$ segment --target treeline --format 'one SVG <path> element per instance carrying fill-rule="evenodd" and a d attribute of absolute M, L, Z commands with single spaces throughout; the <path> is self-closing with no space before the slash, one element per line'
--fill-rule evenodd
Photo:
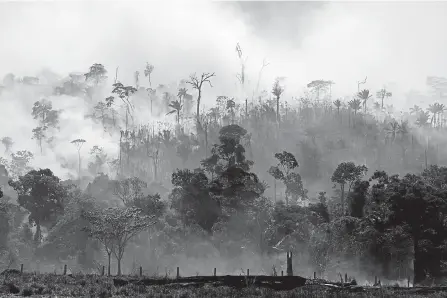
<path fill-rule="evenodd" d="M 24 259 L 54 261 L 75 258 L 77 263 L 86 270 L 95 268 L 98 253 L 105 254 L 104 264 L 109 264 L 112 257 L 118 260 L 118 275 L 122 272 L 120 263 L 127 251 L 145 250 L 148 261 L 155 264 L 166 256 L 175 260 L 176 256 L 187 256 L 205 259 L 216 252 L 222 257 L 230 259 L 248 250 L 267 259 L 285 251 L 292 251 L 296 257 L 294 267 L 309 266 L 320 275 L 335 273 L 345 263 L 358 272 L 370 272 L 390 280 L 402 279 L 413 273 L 415 284 L 428 279 L 439 283 L 444 275 L 444 262 L 446 258 L 447 167 L 431 166 L 419 174 L 393 175 L 380 170 L 369 174 L 368 167 L 350 162 L 341 162 L 332 173 L 331 179 L 336 189 L 336 195 L 329 197 L 322 191 L 316 199 L 309 196 L 302 179 L 300 163 L 291 152 L 283 151 L 273 154 L 276 162 L 266 169 L 276 182 L 285 188 L 284 196 L 276 201 L 264 193 L 269 186 L 254 170 L 254 162 L 246 158 L 246 149 L 242 144 L 247 132 L 243 127 L 233 124 L 222 127 L 219 132 L 218 142 L 211 147 L 211 154 L 202 160 L 199 168 L 176 170 L 171 177 L 172 188 L 166 196 L 155 193 L 146 182 L 136 177 L 114 180 L 103 174 L 99 175 L 84 191 L 73 185 L 73 181 L 62 181 L 48 169 L 32 170 L 3 186 L 4 193 L 14 190 L 18 197 L 16 204 L 8 195 L 3 195 L 1 207 L 2 216 L 1 247 L 10 263 L 20 263 Z M 23 224 L 25 210 L 29 214 L 28 222 Z"/>

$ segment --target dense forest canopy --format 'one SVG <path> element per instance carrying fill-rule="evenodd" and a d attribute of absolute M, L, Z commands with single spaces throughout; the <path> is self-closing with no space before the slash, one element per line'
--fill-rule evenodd
<path fill-rule="evenodd" d="M 334 93 L 337 77 L 315 77 L 305 83 L 304 91 L 293 94 L 292 82 L 279 72 L 267 85 L 259 78 L 271 66 L 265 59 L 257 75 L 249 77 L 246 67 L 249 56 L 242 43 L 235 43 L 234 54 L 239 66 L 234 90 L 215 96 L 219 76 L 228 75 L 213 69 L 192 72 L 178 80 L 162 82 L 157 75 L 160 68 L 156 61 L 144 61 L 124 80 L 121 68 L 96 61 L 82 71 L 59 75 L 50 71 L 23 76 L 12 73 L 5 75 L 0 88 L 0 103 L 7 110 L 28 111 L 22 122 L 32 123 L 32 128 L 15 135 L 2 133 L 9 130 L 0 128 L 3 152 L 0 158 L 0 245 L 2 266 L 6 268 L 25 262 L 36 270 L 53 271 L 66 262 L 73 271 L 92 272 L 106 264 L 109 273 L 131 273 L 139 263 L 151 274 L 169 274 L 175 266 L 184 265 L 185 274 L 208 273 L 213 266 L 223 273 L 237 273 L 242 266 L 256 272 L 276 272 L 285 266 L 283 258 L 287 251 L 293 252 L 296 274 L 309 275 L 313 273 L 335 279 L 339 272 L 351 272 L 364 281 L 375 275 L 398 282 L 413 274 L 415 283 L 441 282 L 445 274 L 447 223 L 447 156 L 442 149 L 446 144 L 445 97 L 447 78 L 429 75 L 424 82 L 430 93 L 408 93 L 407 103 L 420 103 L 400 110 L 393 104 L 402 100 L 389 83 L 383 81 L 380 88 L 370 88 L 367 74 L 352 84 L 352 89 L 343 94 Z"/>

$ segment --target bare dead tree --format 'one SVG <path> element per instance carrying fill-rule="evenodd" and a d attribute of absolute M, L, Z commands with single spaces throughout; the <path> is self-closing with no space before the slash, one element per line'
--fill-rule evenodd
<path fill-rule="evenodd" d="M 199 79 L 195 73 L 191 75 L 188 81 L 186 81 L 186 83 L 191 85 L 194 90 L 195 88 L 198 92 L 197 105 L 197 116 L 196 114 L 197 123 L 200 124 L 200 104 L 202 93 L 202 89 L 203 83 L 208 82 L 211 87 L 213 87 L 210 80 L 213 77 L 215 77 L 215 73 L 202 73 L 201 77 Z"/>
<path fill-rule="evenodd" d="M 360 92 L 360 85 L 365 84 L 367 80 L 367 77 L 365 77 L 364 81 L 359 81 L 357 82 L 358 86 L 358 92 Z"/>
<path fill-rule="evenodd" d="M 257 94 L 259 90 L 260 79 L 262 74 L 263 69 L 269 65 L 271 63 L 267 63 L 265 58 L 263 61 L 263 64 L 259 72 L 258 77 L 256 89 L 256 92 L 255 93 Z"/>

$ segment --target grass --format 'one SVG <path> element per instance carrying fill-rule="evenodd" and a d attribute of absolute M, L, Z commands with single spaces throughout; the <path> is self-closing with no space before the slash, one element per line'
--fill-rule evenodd
<path fill-rule="evenodd" d="M 1 277 L 0 297 L 15 297 L 19 296 L 26 297 L 99 297 L 103 298 L 110 297 L 169 297 L 176 298 L 199 297 L 235 297 L 290 298 L 300 297 L 307 298 L 329 298 L 356 297 L 360 298 L 379 297 L 412 297 L 417 298 L 421 297 L 439 298 L 447 296 L 447 292 L 440 291 L 428 294 L 418 294 L 416 289 L 374 288 L 366 288 L 361 292 L 337 289 L 316 285 L 309 285 L 290 291 L 275 291 L 268 289 L 257 288 L 249 285 L 246 289 L 238 290 L 228 287 L 215 287 L 210 284 L 199 287 L 187 287 L 183 285 L 175 284 L 160 286 L 146 286 L 132 283 L 122 286 L 114 286 L 113 277 L 104 277 L 93 275 L 79 275 L 63 276 L 52 274 L 23 273 L 25 274 L 12 274 Z"/>

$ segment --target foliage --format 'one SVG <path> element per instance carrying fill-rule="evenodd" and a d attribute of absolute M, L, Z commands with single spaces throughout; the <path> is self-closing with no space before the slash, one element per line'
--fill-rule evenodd
<path fill-rule="evenodd" d="M 18 194 L 18 204 L 30 212 L 28 219 L 30 224 L 36 225 L 35 242 L 41 242 L 41 225 L 54 225 L 55 220 L 57 215 L 63 211 L 63 202 L 67 195 L 67 187 L 60 184 L 60 179 L 54 175 L 50 169 L 41 169 L 37 171 L 33 169 L 24 176 L 19 176 L 18 180 L 10 180 L 9 184 Z"/>
<path fill-rule="evenodd" d="M 284 151 L 281 153 L 276 153 L 274 158 L 278 159 L 278 165 L 270 167 L 269 172 L 275 179 L 283 182 L 286 187 L 286 203 L 288 206 L 288 198 L 291 197 L 295 202 L 300 199 L 305 199 L 307 195 L 307 190 L 304 189 L 301 177 L 298 173 L 292 171 L 298 167 L 298 163 L 294 156 L 288 152 Z"/>
<path fill-rule="evenodd" d="M 114 254 L 118 262 L 118 275 L 121 275 L 121 263 L 126 247 L 129 243 L 130 240 L 142 231 L 152 225 L 151 217 L 143 215 L 140 209 L 133 207 L 120 208 L 118 207 L 112 207 L 96 212 L 88 212 L 84 213 L 84 217 L 88 220 L 91 226 L 86 228 L 90 236 L 102 242 L 108 254 L 110 255 L 110 251 Z"/>

